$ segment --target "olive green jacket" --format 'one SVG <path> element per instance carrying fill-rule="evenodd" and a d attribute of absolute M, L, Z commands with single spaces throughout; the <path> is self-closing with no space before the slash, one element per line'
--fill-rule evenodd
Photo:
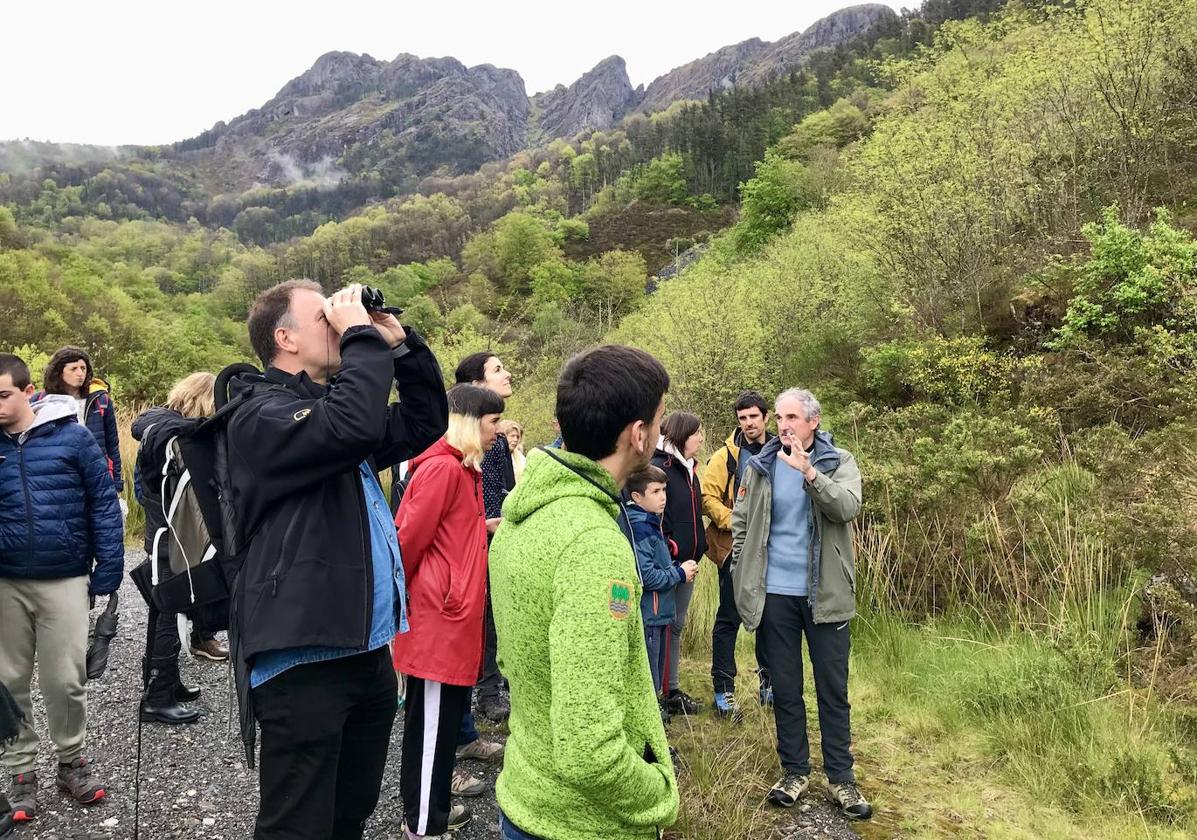
<path fill-rule="evenodd" d="M 855 617 L 855 561 L 852 522 L 859 514 L 861 507 L 861 476 L 854 457 L 848 451 L 834 447 L 830 434 L 820 431 L 816 435 L 811 461 L 817 472 L 816 479 L 803 485 L 811 500 L 812 536 L 808 572 L 808 591 L 815 623 L 843 622 Z M 772 495 L 772 470 L 782 442 L 776 437 L 756 456 L 749 460 L 732 514 L 733 558 L 733 588 L 736 605 L 746 630 L 754 631 L 759 626 L 765 602 Z"/>

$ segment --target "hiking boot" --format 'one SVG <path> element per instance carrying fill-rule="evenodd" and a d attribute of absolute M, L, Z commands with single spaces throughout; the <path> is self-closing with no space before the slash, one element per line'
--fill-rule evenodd
<path fill-rule="evenodd" d="M 669 711 L 665 698 L 661 697 L 658 700 L 662 724 L 667 726 L 671 721 L 672 717 Z"/>
<path fill-rule="evenodd" d="M 12 810 L 9 802 L 5 795 L 0 792 L 0 837 L 6 837 L 14 831 L 14 823 Z"/>
<path fill-rule="evenodd" d="M 739 723 L 743 721 L 744 714 L 742 709 L 738 705 L 732 692 L 717 692 L 714 696 L 714 704 L 713 708 L 716 715 L 721 718 L 729 719 L 734 723 Z"/>
<path fill-rule="evenodd" d="M 227 661 L 230 651 L 215 638 L 202 639 L 193 635 L 191 639 L 190 650 L 193 657 L 201 657 L 218 662 Z"/>
<path fill-rule="evenodd" d="M 68 764 L 58 763 L 57 786 L 59 790 L 67 793 L 80 804 L 87 805 L 97 803 L 105 797 L 106 793 L 105 788 L 93 778 L 87 759 L 81 756 Z"/>
<path fill-rule="evenodd" d="M 500 694 L 480 697 L 477 704 L 478 713 L 494 723 L 501 723 L 509 719 L 511 710 L 509 701 Z"/>
<path fill-rule="evenodd" d="M 455 804 L 451 808 L 448 819 L 448 828 L 444 834 L 432 835 L 417 835 L 405 823 L 402 828 L 404 840 L 449 840 L 451 833 L 461 829 L 471 821 L 473 815 L 465 805 Z"/>
<path fill-rule="evenodd" d="M 837 784 L 829 782 L 825 790 L 825 796 L 833 805 L 837 806 L 848 819 L 857 820 L 869 819 L 873 812 L 870 804 L 863 796 L 854 782 L 841 783 Z"/>
<path fill-rule="evenodd" d="M 808 775 L 787 772 L 773 787 L 769 792 L 768 797 L 770 802 L 781 807 L 791 808 L 808 789 L 810 780 Z"/>
<path fill-rule="evenodd" d="M 702 709 L 702 704 L 680 689 L 675 689 L 670 691 L 667 697 L 667 708 L 671 714 L 687 716 L 697 715 Z"/>
<path fill-rule="evenodd" d="M 460 804 L 453 804 L 451 808 L 447 824 L 448 830 L 451 832 L 459 830 L 468 824 L 472 818 L 472 813 L 467 806 Z"/>
<path fill-rule="evenodd" d="M 37 775 L 35 771 L 12 775 L 9 794 L 11 798 L 12 818 L 14 822 L 26 822 L 34 819 L 37 814 Z"/>
<path fill-rule="evenodd" d="M 505 747 L 503 743 L 479 737 L 468 744 L 458 747 L 456 751 L 457 760 L 472 759 L 489 762 L 500 762 L 503 756 Z"/>
<path fill-rule="evenodd" d="M 173 699 L 177 702 L 185 703 L 194 702 L 200 698 L 202 691 L 200 688 L 190 688 L 180 682 L 176 684 L 173 693 Z"/>
<path fill-rule="evenodd" d="M 462 797 L 473 797 L 483 795 L 489 788 L 483 779 L 471 775 L 463 768 L 458 767 L 453 770 L 451 780 L 451 795 Z"/>

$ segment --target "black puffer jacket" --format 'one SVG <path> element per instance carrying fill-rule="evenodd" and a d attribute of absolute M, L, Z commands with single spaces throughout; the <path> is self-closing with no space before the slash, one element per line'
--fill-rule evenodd
<path fill-rule="evenodd" d="M 659 448 L 651 461 L 667 474 L 667 504 L 662 520 L 663 529 L 666 536 L 673 544 L 670 550 L 676 550 L 675 560 L 679 563 L 689 560 L 699 561 L 708 549 L 703 518 L 700 480 L 696 472 L 692 477 L 686 465 L 680 458 Z"/>

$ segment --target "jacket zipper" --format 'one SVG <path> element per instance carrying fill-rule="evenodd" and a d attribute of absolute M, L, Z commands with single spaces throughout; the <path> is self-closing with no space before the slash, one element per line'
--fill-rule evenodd
<path fill-rule="evenodd" d="M 694 476 L 688 476 L 690 493 L 693 535 L 692 552 L 692 557 L 688 559 L 697 560 L 693 555 L 697 553 L 697 530 L 698 514 L 696 504 L 696 494 L 694 484 Z"/>
<path fill-rule="evenodd" d="M 34 526 L 33 509 L 27 474 L 24 447 L 23 443 L 16 441 L 16 445 L 19 455 L 20 474 L 26 509 L 26 518 L 28 525 L 28 548 L 27 559 L 31 570 L 33 566 Z"/>
<path fill-rule="evenodd" d="M 364 595 L 365 623 L 362 641 L 360 647 L 364 649 L 368 644 L 373 617 L 372 613 L 373 585 L 373 548 L 369 538 L 369 534 L 364 532 L 360 514 L 358 520 L 361 545 L 366 548 L 365 564 L 366 584 Z M 366 507 L 365 491 L 359 476 L 356 483 L 359 500 L 359 511 L 364 511 L 369 517 L 369 512 Z"/>
<path fill-rule="evenodd" d="M 271 582 L 271 593 L 272 597 L 277 596 L 278 576 L 288 556 L 285 552 L 284 554 L 274 566 L 268 578 Z M 281 546 L 285 551 L 291 536 L 300 519 L 299 512 L 297 509 L 293 514 L 291 521 L 283 535 Z"/>

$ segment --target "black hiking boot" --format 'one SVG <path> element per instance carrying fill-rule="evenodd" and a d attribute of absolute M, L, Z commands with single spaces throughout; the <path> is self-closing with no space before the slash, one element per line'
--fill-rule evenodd
<path fill-rule="evenodd" d="M 696 715 L 702 710 L 702 704 L 680 689 L 675 689 L 669 692 L 666 702 L 668 711 L 673 715 L 691 716 Z"/>

